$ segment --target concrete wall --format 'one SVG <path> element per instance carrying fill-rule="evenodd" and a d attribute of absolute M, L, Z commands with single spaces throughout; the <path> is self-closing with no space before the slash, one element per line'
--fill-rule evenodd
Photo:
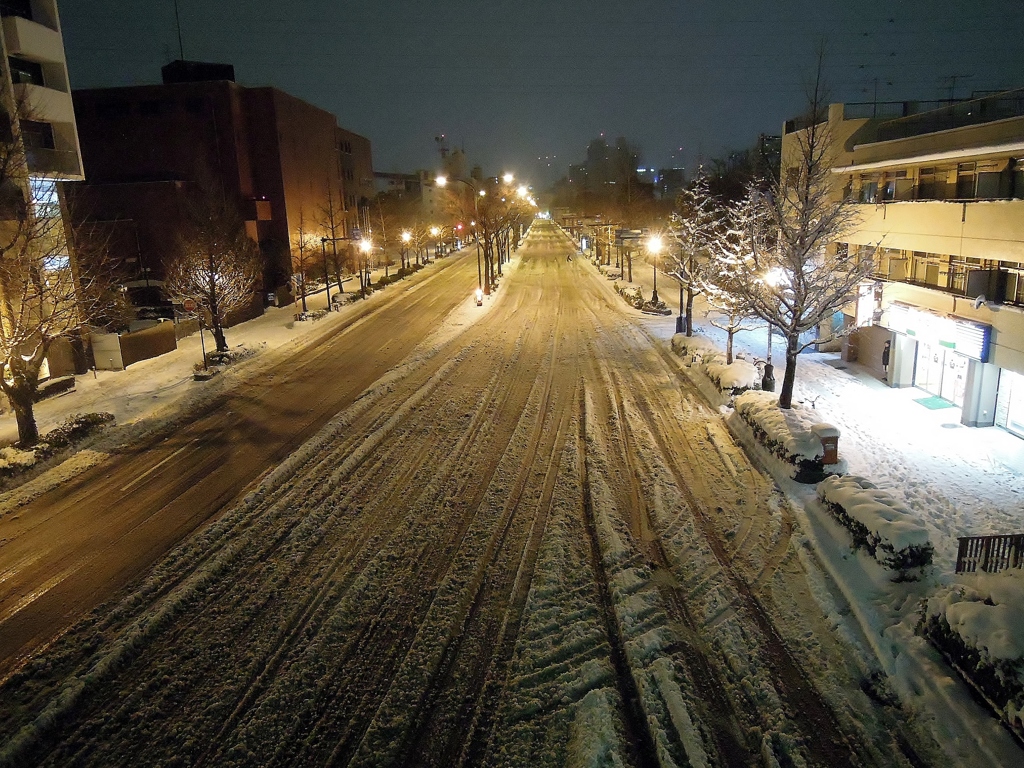
<path fill-rule="evenodd" d="M 1024 200 L 1001 200 L 997 201 L 959 202 L 929 201 L 888 203 L 875 205 L 862 204 L 857 206 L 860 219 L 858 226 L 843 239 L 852 244 L 879 245 L 886 248 L 995 260 L 1024 262 Z"/>

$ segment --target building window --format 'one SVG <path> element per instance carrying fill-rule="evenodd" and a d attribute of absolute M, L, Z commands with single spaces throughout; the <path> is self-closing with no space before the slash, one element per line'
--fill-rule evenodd
<path fill-rule="evenodd" d="M 25 59 L 15 56 L 9 56 L 8 58 L 12 82 L 18 84 L 29 84 L 45 86 L 42 65 L 36 62 Z"/>
<path fill-rule="evenodd" d="M 920 169 L 919 175 L 918 194 L 918 199 L 925 200 L 942 200 L 947 199 L 947 185 L 946 181 L 947 173 L 946 169 L 933 167 L 925 167 Z"/>
<path fill-rule="evenodd" d="M 20 123 L 23 142 L 26 148 L 47 149 L 54 149 L 55 145 L 52 125 L 46 122 L 27 120 L 21 120 Z"/>
<path fill-rule="evenodd" d="M 860 197 L 859 199 L 861 203 L 874 203 L 878 201 L 878 182 L 874 180 L 869 181 L 865 179 L 861 181 Z"/>

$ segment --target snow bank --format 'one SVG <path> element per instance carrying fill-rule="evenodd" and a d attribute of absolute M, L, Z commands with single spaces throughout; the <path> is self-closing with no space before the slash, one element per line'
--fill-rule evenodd
<path fill-rule="evenodd" d="M 671 340 L 671 347 L 674 352 L 681 357 L 690 358 L 697 356 L 705 357 L 709 355 L 722 355 L 711 339 L 701 335 L 689 336 L 679 333 L 673 336 Z"/>
<path fill-rule="evenodd" d="M 701 366 L 706 375 L 714 382 L 720 391 L 738 394 L 755 387 L 759 379 L 757 368 L 754 364 L 744 359 L 735 359 L 733 363 L 727 364 L 718 361 L 706 362 Z"/>
<path fill-rule="evenodd" d="M 890 569 L 900 571 L 905 578 L 909 569 L 924 567 L 932 562 L 933 549 L 926 527 L 919 521 L 911 510 L 888 493 L 861 477 L 853 475 L 827 477 L 817 487 L 818 497 L 838 521 L 851 532 L 855 546 L 866 549 L 878 562 Z"/>
<path fill-rule="evenodd" d="M 826 465 L 821 437 L 829 436 L 839 438 L 839 430 L 829 425 L 823 425 L 816 410 L 802 407 L 796 402 L 791 409 L 779 409 L 776 394 L 760 391 L 747 391 L 737 396 L 734 403 L 735 411 L 752 432 L 755 440 L 775 457 L 794 468 L 791 477 L 799 482 L 817 482 L 830 474 L 842 474 L 846 469 L 844 461 Z"/>
<path fill-rule="evenodd" d="M 919 630 L 986 701 L 1019 739 L 1024 739 L 1024 572 L 1017 569 L 997 574 L 982 574 L 960 577 L 965 583 L 952 585 L 936 593 L 924 603 Z"/>

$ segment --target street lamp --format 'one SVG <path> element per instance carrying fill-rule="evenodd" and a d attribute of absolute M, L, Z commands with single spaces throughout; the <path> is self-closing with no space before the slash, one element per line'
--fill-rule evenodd
<path fill-rule="evenodd" d="M 361 294 L 364 299 L 366 298 L 366 288 L 369 281 L 368 268 L 368 263 L 369 255 L 372 251 L 373 245 L 369 239 L 365 238 L 360 241 L 360 251 L 364 254 L 361 269 L 360 283 L 361 287 Z"/>
<path fill-rule="evenodd" d="M 769 322 L 768 327 L 768 338 L 766 362 L 762 379 L 762 391 L 774 392 L 775 387 L 774 368 L 772 364 L 772 343 L 773 327 Z M 772 289 L 772 293 L 776 295 L 776 300 L 778 301 L 776 290 L 789 280 L 785 271 L 782 267 L 774 267 L 765 274 L 762 281 Z"/>
<path fill-rule="evenodd" d="M 503 176 L 503 181 L 507 184 L 511 184 L 514 180 L 514 175 L 511 173 L 505 173 Z"/>
<path fill-rule="evenodd" d="M 406 265 L 406 258 L 408 250 L 408 245 L 411 239 L 411 233 L 407 231 L 403 231 L 401 234 L 401 239 L 403 244 L 402 249 L 402 268 L 404 269 Z"/>
<path fill-rule="evenodd" d="M 432 226 L 429 230 L 434 243 L 434 253 L 435 259 L 437 258 L 438 244 L 438 237 L 440 233 L 440 229 L 436 226 Z"/>
<path fill-rule="evenodd" d="M 657 290 L 657 256 L 663 247 L 663 242 L 661 236 L 655 235 L 649 238 L 647 244 L 648 251 L 654 258 L 653 266 L 654 284 L 651 302 L 653 304 L 657 304 L 659 300 Z"/>
<path fill-rule="evenodd" d="M 486 195 L 485 190 L 479 189 L 469 181 L 459 178 L 452 180 L 464 184 L 476 194 L 473 195 L 474 205 L 474 237 L 476 241 L 476 245 L 478 266 L 478 288 L 482 288 L 485 294 L 489 295 L 491 291 L 490 280 L 484 285 L 482 277 L 481 255 L 479 237 L 476 231 L 475 221 L 479 219 L 478 197 L 482 197 Z M 442 188 L 446 187 L 448 180 L 444 175 L 438 175 L 435 180 L 436 185 Z"/>

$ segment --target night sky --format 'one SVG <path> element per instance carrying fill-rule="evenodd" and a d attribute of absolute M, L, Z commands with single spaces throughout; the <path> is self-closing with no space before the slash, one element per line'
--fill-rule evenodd
<path fill-rule="evenodd" d="M 779 134 L 783 120 L 800 112 L 820 41 L 826 40 L 826 73 L 833 101 L 929 100 L 1024 85 L 1024 0 L 829 0 L 781 2 L 733 0 L 691 2 L 656 0 L 552 0 L 470 1 L 178 0 L 184 58 L 235 64 L 237 81 L 245 85 L 272 85 L 335 113 L 341 125 L 372 139 L 375 170 L 407 171 L 438 166 L 434 137 L 443 133 L 489 174 L 510 171 L 540 186 L 563 174 L 568 164 L 582 161 L 587 141 L 603 133 L 610 141 L 622 134 L 640 146 L 647 165 L 686 165 L 752 144 L 759 132 Z M 180 55 L 173 0 L 58 0 L 73 88 L 159 83 L 159 67 Z"/>

